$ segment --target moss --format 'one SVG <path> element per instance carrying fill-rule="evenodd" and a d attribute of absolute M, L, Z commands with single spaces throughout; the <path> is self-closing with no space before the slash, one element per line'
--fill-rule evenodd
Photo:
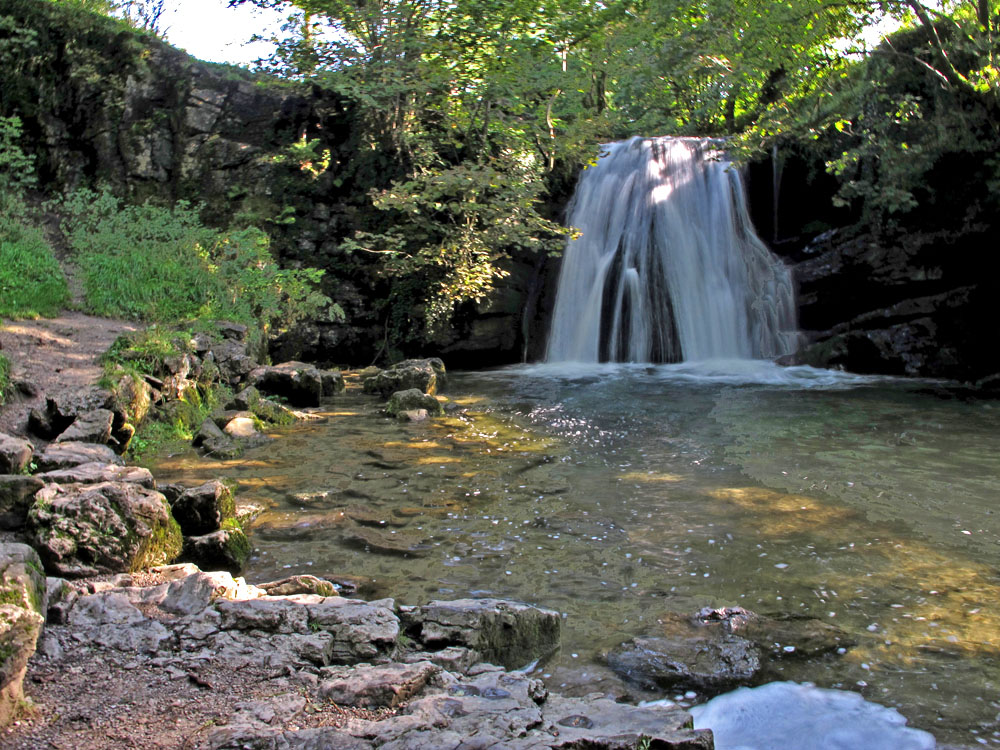
<path fill-rule="evenodd" d="M 130 572 L 158 565 L 170 563 L 177 558 L 183 548 L 183 540 L 180 528 L 175 519 L 169 515 L 169 508 L 167 508 L 168 518 L 165 523 L 156 525 L 136 556 L 130 567 Z"/>
<path fill-rule="evenodd" d="M 252 549 L 248 538 L 242 529 L 231 529 L 227 535 L 225 546 L 226 555 L 236 562 L 242 567 L 251 555 Z"/>

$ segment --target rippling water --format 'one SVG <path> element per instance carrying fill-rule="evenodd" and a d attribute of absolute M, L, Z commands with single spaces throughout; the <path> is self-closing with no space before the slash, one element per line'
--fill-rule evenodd
<path fill-rule="evenodd" d="M 930 730 L 944 743 L 1000 745 L 1000 609 L 998 477 L 1000 470 L 1000 412 L 993 402 L 970 400 L 941 384 L 868 378 L 806 368 L 779 368 L 758 361 L 673 365 L 528 366 L 452 376 L 448 394 L 458 409 L 445 419 L 411 425 L 383 418 L 374 399 L 350 392 L 330 403 L 327 422 L 296 425 L 239 462 L 206 462 L 188 454 L 163 459 L 155 469 L 161 478 L 192 482 L 225 474 L 239 481 L 241 496 L 269 504 L 252 531 L 255 555 L 246 577 L 255 582 L 293 573 L 352 574 L 371 579 L 371 595 L 391 595 L 405 603 L 466 596 L 501 596 L 552 607 L 565 614 L 562 652 L 541 669 L 552 683 L 607 680 L 600 655 L 632 636 L 656 634 L 658 615 L 735 604 L 763 613 L 799 613 L 823 619 L 849 631 L 859 644 L 842 655 L 781 665 L 780 677 L 858 691 L 871 700 L 898 708 L 913 725 Z"/>

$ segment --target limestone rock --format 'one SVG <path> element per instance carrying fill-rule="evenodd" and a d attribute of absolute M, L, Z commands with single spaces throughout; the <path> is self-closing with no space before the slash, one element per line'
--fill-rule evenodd
<path fill-rule="evenodd" d="M 28 431 L 46 440 L 52 440 L 72 424 L 76 416 L 74 411 L 63 409 L 57 401 L 51 397 L 46 399 L 45 410 L 35 408 L 30 411 L 28 421 Z"/>
<path fill-rule="evenodd" d="M 235 527 L 222 529 L 203 535 L 185 537 L 181 557 L 184 561 L 191 562 L 206 570 L 214 571 L 218 570 L 227 571 L 234 575 L 239 574 L 246 565 L 252 551 L 250 543 L 242 529 Z"/>
<path fill-rule="evenodd" d="M 407 633 L 431 650 L 454 646 L 463 646 L 479 651 L 485 661 L 513 669 L 520 668 L 554 650 L 559 644 L 561 620 L 559 613 L 552 610 L 537 608 L 526 604 L 494 599 L 464 599 L 453 601 L 435 601 L 427 605 L 402 609 L 401 613 Z"/>
<path fill-rule="evenodd" d="M 353 664 L 386 656 L 394 650 L 399 633 L 399 620 L 394 612 L 391 600 L 384 602 L 368 602 L 338 597 L 328 597 L 320 601 L 306 605 L 309 629 L 328 632 L 333 636 L 332 664 Z"/>
<path fill-rule="evenodd" d="M 77 442 L 107 444 L 111 438 L 112 426 L 114 415 L 109 409 L 96 409 L 78 414 L 73 423 L 56 438 L 56 443 Z"/>
<path fill-rule="evenodd" d="M 154 489 L 155 482 L 150 471 L 144 467 L 134 466 L 125 466 L 95 462 L 91 462 L 69 468 L 46 472 L 36 475 L 40 480 L 62 484 L 78 483 L 83 484 L 94 484 L 104 482 L 122 482 L 138 484 L 149 489 Z"/>
<path fill-rule="evenodd" d="M 33 542 L 49 569 L 63 576 L 74 577 L 128 571 L 171 561 L 181 550 L 181 534 L 163 495 L 135 484 L 119 482 L 104 482 L 94 485 L 48 485 L 39 491 L 29 514 L 28 526 Z"/>
<path fill-rule="evenodd" d="M 44 486 L 44 481 L 40 477 L 15 474 L 0 474 L 0 529 L 7 530 L 16 530 L 24 527 L 27 517 L 28 511 L 33 503 L 35 493 Z"/>
<path fill-rule="evenodd" d="M 366 708 L 383 707 L 394 707 L 409 700 L 419 693 L 441 669 L 427 661 L 408 664 L 393 663 L 383 666 L 361 665 L 353 668 L 329 667 L 323 670 L 319 692 L 321 697 L 337 704 Z"/>
<path fill-rule="evenodd" d="M 18 703 L 23 697 L 23 681 L 28 660 L 35 651 L 38 639 L 45 622 L 47 593 L 46 580 L 38 555 L 31 547 L 22 544 L 0 543 L 0 726 L 6 726 L 14 717 Z"/>
<path fill-rule="evenodd" d="M 34 446 L 26 440 L 2 433 L 0 433 L 0 474 L 19 474 L 28 466 L 33 454 Z"/>
<path fill-rule="evenodd" d="M 223 481 L 215 480 L 196 487 L 182 490 L 170 504 L 172 513 L 179 525 L 183 534 L 187 536 L 194 536 L 206 534 L 219 530 L 225 522 L 235 517 L 235 502 L 230 488 Z"/>
<path fill-rule="evenodd" d="M 311 365 L 294 361 L 290 361 L 278 365 L 255 368 L 250 374 L 250 381 L 262 392 L 283 397 L 292 405 L 301 407 L 318 406 L 323 396 L 323 379 L 318 369 Z"/>
<path fill-rule="evenodd" d="M 363 389 L 365 393 L 376 394 L 386 399 L 390 394 L 415 388 L 425 393 L 432 395 L 443 389 L 446 381 L 444 364 L 439 358 L 420 360 L 405 360 L 364 380 Z"/>
<path fill-rule="evenodd" d="M 85 464 L 93 463 L 112 464 L 120 466 L 124 466 L 124 460 L 119 456 L 108 446 L 93 443 L 75 442 L 51 443 L 42 453 L 36 456 L 36 461 L 39 471 L 46 472 L 70 468 Z"/>
<path fill-rule="evenodd" d="M 439 416 L 445 414 L 442 405 L 433 395 L 428 394 L 417 388 L 394 392 L 386 405 L 386 412 L 391 416 L 401 416 L 410 411 L 425 410 L 429 415 Z"/>

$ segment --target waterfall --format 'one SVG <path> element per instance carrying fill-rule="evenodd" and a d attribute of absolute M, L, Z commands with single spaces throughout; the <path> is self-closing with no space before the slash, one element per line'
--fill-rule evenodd
<path fill-rule="evenodd" d="M 720 152 L 720 141 L 690 138 L 635 138 L 607 146 L 607 153 L 584 172 L 568 210 L 568 224 L 581 232 L 568 242 L 561 271 L 546 359 L 550 361 L 582 361 L 674 362 L 684 360 L 769 358 L 792 352 L 796 342 L 794 296 L 789 269 L 759 240 L 750 222 L 741 177 Z"/>

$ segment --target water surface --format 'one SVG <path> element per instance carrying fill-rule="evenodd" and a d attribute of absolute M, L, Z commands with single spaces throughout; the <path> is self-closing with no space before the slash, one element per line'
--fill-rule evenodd
<path fill-rule="evenodd" d="M 444 598 L 498 596 L 536 603 L 564 612 L 563 649 L 539 669 L 550 681 L 604 679 L 601 654 L 633 636 L 656 634 L 659 615 L 734 604 L 766 614 L 799 613 L 837 624 L 858 641 L 847 653 L 781 665 L 780 678 L 854 690 L 874 701 L 898 708 L 911 722 L 952 744 L 1000 746 L 1000 642 L 997 481 L 1000 465 L 1000 414 L 993 402 L 966 399 L 943 384 L 891 381 L 748 361 L 674 365 L 533 366 L 453 375 L 447 394 L 458 409 L 442 420 L 410 425 L 382 417 L 376 400 L 350 391 L 330 402 L 326 422 L 301 424 L 277 433 L 277 440 L 235 462 L 206 462 L 189 454 L 166 458 L 155 468 L 159 477 L 190 482 L 226 475 L 239 480 L 242 497 L 270 505 L 252 531 L 255 554 L 246 578 L 258 582 L 294 573 L 351 574 L 372 579 L 370 592 L 413 604 Z"/>

